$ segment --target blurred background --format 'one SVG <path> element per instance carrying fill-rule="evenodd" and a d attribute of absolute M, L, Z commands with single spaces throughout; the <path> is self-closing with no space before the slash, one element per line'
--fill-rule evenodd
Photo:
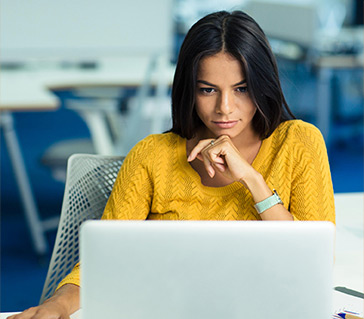
<path fill-rule="evenodd" d="M 0 53 L 1 197 L 1 286 L 0 311 L 16 311 L 38 304 L 47 270 L 62 204 L 67 158 L 71 153 L 90 153 L 125 155 L 136 142 L 148 134 L 162 132 L 170 127 L 170 87 L 179 48 L 189 27 L 207 13 L 219 10 L 241 9 L 252 15 L 266 32 L 278 61 L 283 89 L 289 104 L 296 117 L 312 123 L 321 129 L 327 145 L 335 193 L 346 192 L 363 192 L 363 0 L 357 0 L 227 0 L 223 1 L 211 0 L 115 0 L 93 1 L 0 0 Z"/>

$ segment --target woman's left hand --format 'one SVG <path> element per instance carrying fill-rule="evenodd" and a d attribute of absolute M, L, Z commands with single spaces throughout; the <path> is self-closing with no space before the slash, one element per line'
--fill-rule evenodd
<path fill-rule="evenodd" d="M 207 139 L 199 141 L 197 145 L 192 150 L 187 159 L 190 162 L 197 158 L 204 163 L 204 165 L 208 173 L 211 178 L 215 176 L 216 171 L 219 171 L 223 176 L 227 177 L 233 181 L 239 181 L 251 192 L 253 199 L 256 203 L 265 199 L 272 195 L 271 189 L 269 188 L 261 174 L 254 169 L 239 151 L 228 136 L 224 135 L 216 139 Z M 282 205 L 275 205 L 259 215 L 264 220 L 293 220 L 293 217 L 287 209 Z"/>
<path fill-rule="evenodd" d="M 235 146 L 229 137 L 225 135 L 223 135 L 216 139 L 209 139 L 201 140 L 192 150 L 187 159 L 190 162 L 197 158 L 203 162 L 207 172 L 211 178 L 215 176 L 216 171 L 218 171 L 224 176 L 234 181 L 238 181 L 243 182 L 247 176 L 255 171 Z"/>

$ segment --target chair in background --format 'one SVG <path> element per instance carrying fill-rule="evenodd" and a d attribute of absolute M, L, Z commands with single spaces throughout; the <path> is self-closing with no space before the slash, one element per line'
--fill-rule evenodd
<path fill-rule="evenodd" d="M 70 92 L 71 97 L 61 98 L 64 108 L 76 112 L 86 124 L 89 130 L 90 138 L 73 138 L 59 141 L 53 144 L 45 151 L 40 160 L 41 164 L 50 169 L 53 179 L 64 183 L 66 179 L 67 160 L 73 154 L 77 153 L 88 154 L 115 155 L 114 148 L 114 141 L 117 129 L 114 127 L 118 124 L 113 123 L 119 116 L 120 90 L 120 88 L 108 88 L 110 87 L 100 88 L 92 87 L 78 90 L 75 89 Z"/>
<path fill-rule="evenodd" d="M 123 161 L 124 157 L 118 156 L 92 155 L 90 154 L 74 154 L 69 158 L 67 166 L 67 175 L 61 215 L 54 248 L 40 301 L 41 303 L 53 294 L 58 284 L 79 260 L 79 229 L 82 222 L 89 219 L 96 219 L 100 218 L 110 194 L 118 172 Z"/>
<path fill-rule="evenodd" d="M 158 55 L 144 58 L 138 63 L 146 66 L 143 70 L 143 79 L 135 83 L 132 81 L 128 84 L 116 84 L 112 86 L 100 85 L 84 86 L 80 84 L 72 86 L 66 97 L 61 98 L 64 108 L 77 113 L 86 124 L 90 133 L 90 139 L 69 139 L 58 142 L 52 145 L 46 150 L 41 159 L 41 163 L 50 169 L 54 178 L 59 181 L 65 182 L 67 158 L 75 153 L 82 153 L 108 155 L 126 155 L 137 142 L 150 134 L 161 133 L 171 128 L 172 122 L 170 92 L 174 68 L 167 55 Z M 114 68 L 120 67 L 117 63 Z"/>
<path fill-rule="evenodd" d="M 41 164 L 49 168 L 53 178 L 60 182 L 65 183 L 66 179 L 67 169 L 67 164 L 69 157 L 73 154 L 79 153 L 86 154 L 96 154 L 95 149 L 91 140 L 86 138 L 79 138 L 81 139 L 63 140 L 51 145 L 51 146 L 45 151 L 40 160 Z"/>

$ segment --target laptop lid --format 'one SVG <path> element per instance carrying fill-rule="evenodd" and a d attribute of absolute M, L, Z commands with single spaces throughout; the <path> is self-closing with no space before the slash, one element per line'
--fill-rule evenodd
<path fill-rule="evenodd" d="M 308 318 L 325 319 L 330 318 L 331 311 L 334 233 L 334 225 L 326 222 L 191 221 L 87 221 L 81 227 L 81 305 L 83 318 L 92 319 L 106 318 L 149 319 L 199 319 L 246 318 L 299 319 Z"/>

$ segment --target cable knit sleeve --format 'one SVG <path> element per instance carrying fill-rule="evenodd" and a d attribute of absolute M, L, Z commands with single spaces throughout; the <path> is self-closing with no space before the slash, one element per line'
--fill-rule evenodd
<path fill-rule="evenodd" d="M 297 220 L 325 220 L 335 223 L 335 213 L 333 188 L 327 152 L 324 140 L 319 130 L 312 125 L 306 123 L 306 125 L 299 126 L 295 128 L 293 133 L 295 142 L 292 146 L 292 155 L 296 164 L 292 172 L 292 179 L 290 205 L 289 210 Z"/>

